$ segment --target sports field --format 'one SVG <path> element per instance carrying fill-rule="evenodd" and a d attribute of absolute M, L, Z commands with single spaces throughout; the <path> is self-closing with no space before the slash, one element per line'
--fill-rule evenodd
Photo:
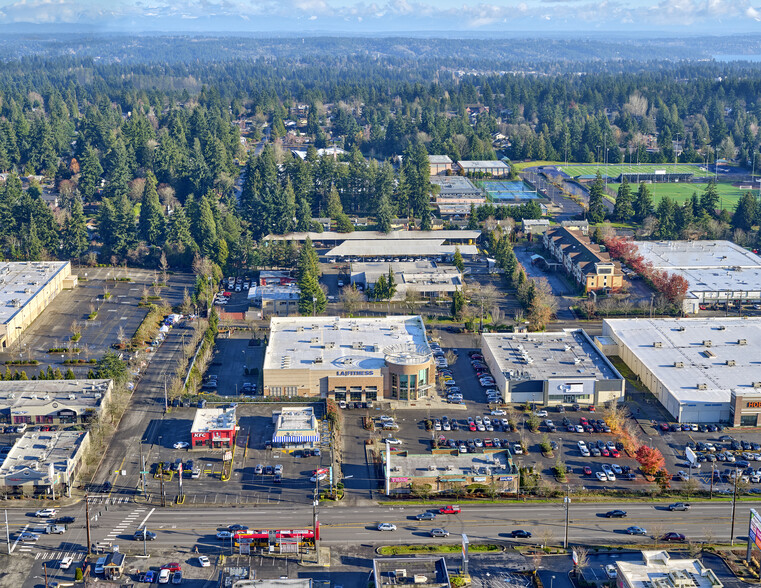
<path fill-rule="evenodd" d="M 693 193 L 697 193 L 699 197 L 703 192 L 707 184 L 699 183 L 688 184 L 682 183 L 655 183 L 646 185 L 653 196 L 653 203 L 656 207 L 663 196 L 667 196 L 681 204 L 691 198 Z M 720 208 L 734 211 L 737 203 L 744 193 L 750 191 L 747 189 L 742 189 L 731 184 L 724 184 L 720 183 L 716 185 L 720 200 Z M 620 184 L 614 183 L 608 183 L 608 187 L 616 192 Z M 632 194 L 635 195 L 639 186 L 630 184 L 632 190 Z"/>
<path fill-rule="evenodd" d="M 526 201 L 540 198 L 535 190 L 530 190 L 528 186 L 522 181 L 507 181 L 487 180 L 485 181 L 477 181 L 476 185 L 487 192 L 491 200 L 497 202 L 506 200 L 517 201 Z"/>
<path fill-rule="evenodd" d="M 563 171 L 571 177 L 575 177 L 585 175 L 593 176 L 597 173 L 598 169 L 603 177 L 616 178 L 623 173 L 631 173 L 654 174 L 658 170 L 663 170 L 667 173 L 692 173 L 694 177 L 710 177 L 714 175 L 714 171 L 701 170 L 701 166 L 697 165 L 681 164 L 652 164 L 630 165 L 610 164 L 606 165 L 590 164 L 570 164 L 556 166 L 559 171 Z"/>

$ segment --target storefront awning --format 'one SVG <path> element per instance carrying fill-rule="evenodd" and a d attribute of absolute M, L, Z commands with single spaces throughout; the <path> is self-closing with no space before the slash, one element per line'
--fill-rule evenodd
<path fill-rule="evenodd" d="M 273 437 L 273 443 L 296 443 L 319 442 L 319 435 L 294 436 L 290 435 L 277 435 Z"/>

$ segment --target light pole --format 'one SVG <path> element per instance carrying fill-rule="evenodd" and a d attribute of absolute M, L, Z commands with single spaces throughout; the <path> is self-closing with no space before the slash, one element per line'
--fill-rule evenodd
<path fill-rule="evenodd" d="M 316 316 L 316 300 L 317 300 L 316 296 L 314 296 L 312 297 L 313 305 L 313 317 Z"/>
<path fill-rule="evenodd" d="M 554 574 L 552 577 L 551 575 L 551 581 L 550 588 L 553 588 L 553 582 L 555 578 Z"/>
<path fill-rule="evenodd" d="M 563 546 L 566 550 L 568 546 L 569 517 L 569 508 L 571 500 L 568 494 L 569 488 L 567 485 L 567 490 L 566 495 L 564 499 L 565 511 L 565 523 L 564 542 Z"/>

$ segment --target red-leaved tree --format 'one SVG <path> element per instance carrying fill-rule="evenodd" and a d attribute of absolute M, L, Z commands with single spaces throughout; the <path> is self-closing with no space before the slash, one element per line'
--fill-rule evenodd
<path fill-rule="evenodd" d="M 658 470 L 663 468 L 665 464 L 665 460 L 660 451 L 656 448 L 652 448 L 646 445 L 641 445 L 637 451 L 635 457 L 640 466 L 641 471 L 646 475 L 653 476 Z"/>

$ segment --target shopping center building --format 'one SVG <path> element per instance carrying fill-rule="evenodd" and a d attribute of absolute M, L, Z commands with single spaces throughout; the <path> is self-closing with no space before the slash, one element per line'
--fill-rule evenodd
<path fill-rule="evenodd" d="M 270 327 L 270 337 L 263 365 L 263 395 L 271 397 L 313 397 L 365 402 L 383 398 L 405 402 L 417 400 L 435 392 L 435 367 L 421 316 L 389 316 L 376 318 L 305 317 L 272 317 Z"/>

